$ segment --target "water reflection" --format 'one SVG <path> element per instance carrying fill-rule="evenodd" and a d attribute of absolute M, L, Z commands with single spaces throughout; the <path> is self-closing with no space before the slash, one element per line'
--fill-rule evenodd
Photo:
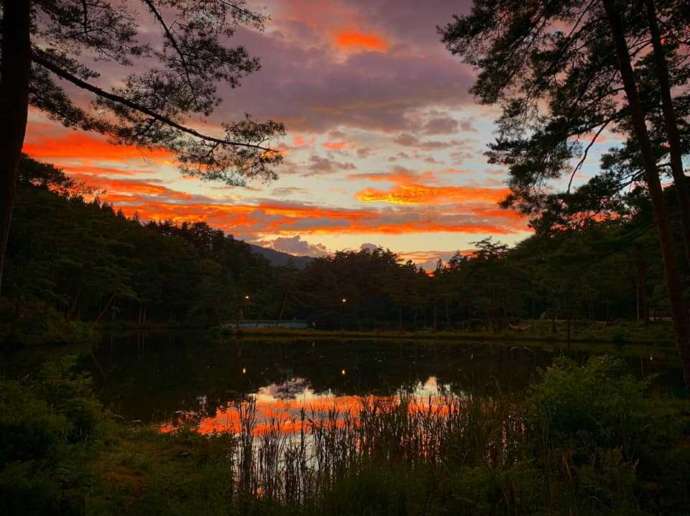
<path fill-rule="evenodd" d="M 466 343 L 396 341 L 268 339 L 214 340 L 200 333 L 161 333 L 144 335 L 110 336 L 86 363 L 91 367 L 99 397 L 111 410 L 127 419 L 136 419 L 169 430 L 187 423 L 202 432 L 231 431 L 236 428 L 237 420 L 232 409 L 239 402 L 254 399 L 257 405 L 257 423 L 262 424 L 274 418 L 286 422 L 299 416 L 302 410 L 326 411 L 330 408 L 357 410 L 363 399 L 389 399 L 403 393 L 410 393 L 417 399 L 432 398 L 446 392 L 484 397 L 500 394 L 520 394 L 538 377 L 538 370 L 553 362 L 554 353 L 517 346 L 510 347 L 485 343 L 470 344 Z M 663 371 L 679 382 L 682 378 L 677 368 L 670 370 L 661 358 L 650 361 L 645 354 L 643 370 L 637 362 L 631 365 L 645 376 Z M 584 361 L 585 355 L 574 357 Z"/>
<path fill-rule="evenodd" d="M 254 435 L 262 435 L 275 429 L 284 434 L 300 432 L 304 427 L 304 420 L 325 420 L 337 413 L 338 418 L 347 417 L 357 418 L 364 405 L 390 403 L 402 398 L 408 400 L 410 411 L 443 406 L 447 396 L 451 393 L 451 385 L 439 385 L 437 377 L 432 376 L 423 382 L 419 382 L 411 389 L 401 388 L 392 396 L 356 395 L 339 395 L 330 390 L 318 393 L 311 388 L 306 378 L 292 378 L 279 384 L 274 383 L 260 388 L 246 397 L 253 403 L 256 417 L 254 428 Z M 231 433 L 236 434 L 241 432 L 241 402 L 228 402 L 225 407 L 218 407 L 212 414 L 208 414 L 207 399 L 201 396 L 197 410 L 189 411 L 177 411 L 174 417 L 159 426 L 161 432 L 171 432 L 185 427 L 202 434 Z"/>

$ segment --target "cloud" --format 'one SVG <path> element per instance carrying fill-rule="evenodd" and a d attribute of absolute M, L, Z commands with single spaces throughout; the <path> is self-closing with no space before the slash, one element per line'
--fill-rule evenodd
<path fill-rule="evenodd" d="M 366 158 L 370 156 L 374 153 L 373 149 L 369 147 L 359 147 L 356 152 L 358 158 L 362 159 Z"/>
<path fill-rule="evenodd" d="M 295 235 L 342 234 L 379 234 L 398 235 L 410 233 L 427 233 L 444 232 L 478 234 L 508 234 L 526 231 L 525 218 L 517 213 L 481 203 L 458 204 L 440 207 L 400 205 L 383 208 L 338 208 L 307 203 L 266 200 L 247 201 L 229 198 L 219 199 L 177 191 L 151 181 L 77 176 L 105 193 L 98 196 L 130 216 L 137 213 L 142 220 L 204 221 L 233 235 L 252 240 L 261 239 L 262 235 L 291 238 Z"/>
<path fill-rule="evenodd" d="M 355 30 L 345 30 L 336 34 L 334 39 L 337 46 L 342 50 L 360 50 L 380 52 L 386 52 L 389 47 L 389 43 L 382 37 L 376 34 L 370 33 L 365 33 Z"/>
<path fill-rule="evenodd" d="M 455 119 L 447 116 L 439 116 L 429 120 L 423 125 L 422 131 L 426 134 L 432 135 L 449 134 L 457 132 L 459 124 Z"/>
<path fill-rule="evenodd" d="M 411 261 L 417 265 L 427 271 L 431 271 L 435 270 L 439 260 L 443 263 L 446 263 L 450 258 L 456 254 L 456 251 L 413 251 L 409 252 L 402 252 L 398 254 L 403 261 Z"/>
<path fill-rule="evenodd" d="M 292 237 L 279 237 L 272 240 L 262 240 L 257 242 L 259 245 L 292 255 L 318 257 L 329 254 L 329 250 L 322 244 L 312 244 L 302 239 L 300 235 L 296 235 Z"/>
<path fill-rule="evenodd" d="M 371 243 L 365 243 L 361 244 L 360 249 L 362 251 L 366 251 L 371 252 L 375 251 L 381 247 L 379 245 Z"/>
<path fill-rule="evenodd" d="M 328 150 L 333 151 L 341 151 L 348 147 L 349 146 L 348 142 L 344 141 L 327 141 L 322 144 L 322 146 Z"/>
<path fill-rule="evenodd" d="M 262 69 L 243 80 L 243 87 L 229 92 L 220 111 L 237 117 L 248 109 L 258 119 L 269 118 L 284 121 L 289 131 L 323 132 L 347 127 L 391 132 L 416 129 L 412 114 L 430 107 L 455 108 L 470 104 L 473 100 L 468 91 L 473 81 L 474 71 L 451 56 L 437 40 L 433 49 L 428 52 L 407 52 L 392 46 L 388 52 L 361 52 L 349 53 L 343 58 L 318 40 L 306 41 L 281 30 L 260 33 L 239 29 L 237 39 L 262 61 Z M 288 30 L 277 18 L 275 23 Z M 434 35 L 435 29 L 430 25 L 429 32 Z"/>
<path fill-rule="evenodd" d="M 348 175 L 348 179 L 353 180 L 365 180 L 379 182 L 388 182 L 396 184 L 410 184 L 418 181 L 435 182 L 436 178 L 433 171 L 416 172 L 403 167 L 396 167 L 388 172 L 378 173 L 357 173 Z"/>
<path fill-rule="evenodd" d="M 37 159 L 45 159 L 56 161 L 67 158 L 85 161 L 122 161 L 134 159 L 142 159 L 158 161 L 167 161 L 173 158 L 169 151 L 162 149 L 148 149 L 126 145 L 115 145 L 100 137 L 81 132 L 70 132 L 54 137 L 30 137 L 23 147 L 23 152 Z"/>
<path fill-rule="evenodd" d="M 444 141 L 432 140 L 421 140 L 415 136 L 409 133 L 401 133 L 392 140 L 399 145 L 416 149 L 428 151 L 444 149 L 451 147 L 459 147 L 466 146 L 469 142 L 465 142 L 457 140 Z"/>
<path fill-rule="evenodd" d="M 334 173 L 342 171 L 352 170 L 356 169 L 355 164 L 350 162 L 343 162 L 312 154 L 306 167 L 308 172 L 302 175 L 308 176 Z"/>
<path fill-rule="evenodd" d="M 378 202 L 407 205 L 460 203 L 473 202 L 498 203 L 508 195 L 509 190 L 505 188 L 499 188 L 464 186 L 432 186 L 405 182 L 386 190 L 367 188 L 357 193 L 357 199 L 362 202 Z"/>
<path fill-rule="evenodd" d="M 284 197 L 293 195 L 298 194 L 304 194 L 307 190 L 303 188 L 297 187 L 279 187 L 271 189 L 271 195 L 277 197 Z"/>

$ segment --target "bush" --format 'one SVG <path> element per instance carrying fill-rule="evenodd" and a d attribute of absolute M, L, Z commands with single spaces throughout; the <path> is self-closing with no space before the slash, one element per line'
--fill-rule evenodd
<path fill-rule="evenodd" d="M 536 447 L 569 448 L 586 454 L 597 448 L 622 448 L 625 458 L 638 457 L 643 447 L 653 444 L 657 435 L 662 429 L 653 424 L 654 414 L 652 401 L 646 396 L 648 384 L 627 374 L 624 362 L 608 357 L 593 357 L 581 368 L 569 359 L 560 359 L 545 371 L 542 381 L 531 388 L 527 400 L 527 424 Z"/>
<path fill-rule="evenodd" d="M 682 419 L 678 409 L 668 410 L 669 403 L 652 399 L 647 392 L 648 384 L 627 374 L 624 362 L 608 357 L 593 357 L 581 368 L 570 360 L 562 359 L 546 370 L 542 380 L 531 388 L 526 403 L 526 423 L 533 455 L 538 459 L 544 471 L 553 478 L 554 503 L 574 506 L 593 514 L 614 511 L 627 514 L 637 514 L 642 506 L 655 506 L 650 500 L 659 498 L 658 486 L 653 483 L 672 473 L 667 469 L 668 448 L 676 446 L 680 440 Z M 688 471 L 685 461 L 680 459 L 674 463 L 683 475 Z"/>
<path fill-rule="evenodd" d="M 100 406 L 91 393 L 86 379 L 74 373 L 69 360 L 48 365 L 29 381 L 23 382 L 0 380 L 0 514 L 62 514 L 79 513 L 89 480 L 81 461 L 91 443 L 101 434 L 104 417 Z"/>
<path fill-rule="evenodd" d="M 0 346 L 11 349 L 27 346 L 56 345 L 65 345 L 70 344 L 79 345 L 93 343 L 98 336 L 94 323 L 68 319 L 49 304 L 39 301 L 13 302 L 6 298 L 0 298 Z"/>

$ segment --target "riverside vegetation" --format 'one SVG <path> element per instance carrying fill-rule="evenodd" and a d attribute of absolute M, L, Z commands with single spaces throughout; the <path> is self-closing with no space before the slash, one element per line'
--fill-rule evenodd
<path fill-rule="evenodd" d="M 565 359 L 557 360 L 523 398 L 505 396 L 483 397 L 444 395 L 433 403 L 400 395 L 383 400 L 363 400 L 357 415 L 333 411 L 321 420 L 304 411 L 294 422 L 298 431 L 286 435 L 276 421 L 257 435 L 252 400 L 237 404 L 242 426 L 237 434 L 200 435 L 183 426 L 168 435 L 118 420 L 100 405 L 73 359 L 47 363 L 39 372 L 17 380 L 3 379 L 0 391 L 0 513 L 9 514 L 397 514 L 686 514 L 690 509 L 690 408 L 685 400 L 661 399 L 648 392 L 647 384 L 630 376 L 621 361 L 599 356 L 580 366 Z"/>

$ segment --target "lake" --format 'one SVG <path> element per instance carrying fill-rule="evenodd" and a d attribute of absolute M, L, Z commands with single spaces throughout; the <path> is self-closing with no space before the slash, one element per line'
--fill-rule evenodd
<path fill-rule="evenodd" d="M 255 404 L 258 432 L 273 420 L 288 434 L 304 409 L 308 417 L 322 417 L 331 410 L 357 412 L 363 400 L 406 396 L 423 403 L 433 403 L 447 395 L 485 397 L 500 395 L 520 395 L 560 353 L 517 344 L 395 340 L 216 337 L 197 332 L 110 335 L 85 361 L 93 376 L 97 394 L 107 407 L 127 420 L 136 420 L 168 432 L 184 424 L 201 433 L 237 432 L 239 428 L 238 403 L 249 400 Z M 664 360 L 663 354 L 626 358 L 634 374 L 651 378 L 656 388 L 673 392 L 682 390 L 682 376 L 677 364 Z M 575 360 L 584 362 L 587 353 L 570 353 Z"/>

